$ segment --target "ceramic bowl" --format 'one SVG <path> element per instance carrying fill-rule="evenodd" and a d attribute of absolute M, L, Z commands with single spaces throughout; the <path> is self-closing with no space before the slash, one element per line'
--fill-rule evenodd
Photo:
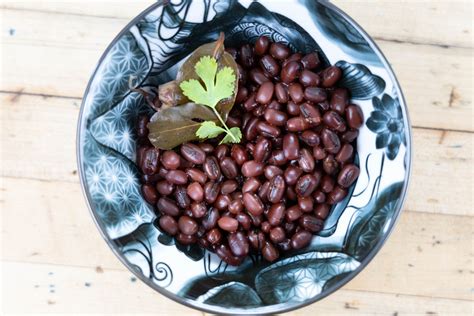
<path fill-rule="evenodd" d="M 405 102 L 399 85 L 389 64 L 373 41 L 352 19 L 330 3 L 310 0 L 289 1 L 197 1 L 183 0 L 155 4 L 131 21 L 113 41 L 102 56 L 85 92 L 78 125 L 77 152 L 80 178 L 85 196 L 98 229 L 118 258 L 141 280 L 160 293 L 180 303 L 208 312 L 246 314 L 283 312 L 310 304 L 335 291 L 359 273 L 378 252 L 392 230 L 402 208 L 407 188 L 411 162 L 410 126 Z M 275 41 L 288 43 L 292 49 L 304 52 L 318 51 L 324 63 L 337 65 L 343 69 L 342 84 L 350 89 L 353 102 L 362 108 L 366 120 L 357 141 L 357 158 L 361 173 L 346 199 L 333 207 L 323 229 L 305 249 L 282 257 L 272 264 L 261 260 L 260 256 L 251 256 L 239 267 L 228 266 L 215 255 L 196 246 L 182 246 L 158 229 L 153 208 L 143 200 L 140 191 L 139 173 L 135 160 L 137 116 L 152 112 L 140 95 L 129 90 L 129 78 L 143 88 L 154 86 L 174 79 L 179 64 L 198 46 L 216 39 L 221 31 L 225 32 L 227 47 L 250 41 L 263 34 Z"/>

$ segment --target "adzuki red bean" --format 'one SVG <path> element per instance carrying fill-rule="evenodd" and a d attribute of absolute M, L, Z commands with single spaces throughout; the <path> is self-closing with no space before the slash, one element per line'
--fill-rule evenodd
<path fill-rule="evenodd" d="M 231 265 L 240 265 L 248 255 L 260 254 L 271 263 L 288 251 L 300 250 L 310 244 L 313 236 L 322 230 L 333 205 L 343 200 L 358 178 L 360 170 L 354 162 L 358 130 L 365 121 L 360 106 L 350 103 L 350 91 L 338 85 L 344 73 L 338 66 L 326 66 L 316 52 L 294 53 L 283 43 L 272 43 L 268 37 L 260 36 L 253 45 L 246 44 L 239 48 L 225 49 L 238 62 L 239 82 L 235 104 L 227 119 L 227 126 L 241 128 L 243 136 L 241 144 L 218 144 L 219 138 L 197 143 L 185 143 L 171 151 L 152 148 L 148 140 L 148 116 L 140 116 L 137 122 L 137 164 L 141 172 L 141 189 L 144 200 L 155 206 L 158 217 L 157 223 L 163 232 L 175 238 L 178 243 L 185 245 L 197 244 L 217 254 L 222 260 Z"/>

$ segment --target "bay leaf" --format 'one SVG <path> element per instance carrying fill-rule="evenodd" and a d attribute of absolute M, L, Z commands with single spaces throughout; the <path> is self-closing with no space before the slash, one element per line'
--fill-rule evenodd
<path fill-rule="evenodd" d="M 161 109 L 152 116 L 148 125 L 149 133 L 148 137 L 152 144 L 157 148 L 168 150 L 173 148 L 183 143 L 190 141 L 197 140 L 196 132 L 202 121 L 219 121 L 211 108 L 193 103 L 187 103 L 182 105 L 163 109 Z"/>

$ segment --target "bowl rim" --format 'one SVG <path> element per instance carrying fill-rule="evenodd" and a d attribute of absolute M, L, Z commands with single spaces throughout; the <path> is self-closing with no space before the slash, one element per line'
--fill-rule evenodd
<path fill-rule="evenodd" d="M 115 37 L 107 47 L 97 62 L 84 92 L 79 113 L 76 134 L 76 158 L 81 189 L 86 201 L 91 216 L 102 237 L 115 255 L 127 269 L 143 282 L 159 293 L 172 300 L 191 308 L 210 313 L 216 313 L 228 315 L 241 314 L 254 314 L 257 309 L 259 314 L 282 313 L 305 307 L 318 301 L 334 293 L 353 279 L 368 265 L 383 246 L 391 234 L 399 218 L 406 200 L 412 172 L 412 127 L 405 98 L 395 74 L 387 59 L 378 46 L 365 30 L 347 14 L 328 0 L 318 0 L 319 4 L 339 14 L 358 31 L 361 36 L 366 40 L 370 47 L 379 58 L 390 79 L 392 80 L 401 104 L 405 111 L 405 118 L 407 122 L 406 131 L 407 135 L 406 156 L 407 154 L 405 177 L 400 197 L 397 201 L 393 218 L 385 234 L 368 253 L 357 268 L 338 281 L 328 290 L 322 292 L 310 299 L 301 302 L 278 304 L 246 309 L 240 308 L 224 308 L 217 305 L 211 305 L 184 298 L 157 285 L 133 268 L 123 255 L 115 242 L 106 234 L 106 230 L 94 208 L 83 168 L 83 150 L 82 146 L 85 124 L 83 118 L 86 99 L 90 91 L 91 86 L 100 66 L 115 44 L 136 24 L 144 17 L 159 7 L 168 4 L 169 0 L 158 0 L 132 19 Z"/>

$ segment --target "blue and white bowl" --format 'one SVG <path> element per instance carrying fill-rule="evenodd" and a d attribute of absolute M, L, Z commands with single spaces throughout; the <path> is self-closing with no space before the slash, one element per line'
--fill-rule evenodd
<path fill-rule="evenodd" d="M 399 85 L 387 61 L 370 37 L 349 17 L 333 5 L 325 1 L 304 0 L 284 1 L 267 0 L 258 2 L 230 0 L 200 1 L 183 0 L 156 3 L 133 20 L 113 41 L 102 56 L 85 92 L 78 125 L 77 152 L 81 183 L 92 214 L 101 233 L 115 254 L 141 280 L 162 294 L 178 302 L 207 312 L 244 314 L 284 312 L 313 303 L 338 289 L 358 274 L 378 252 L 392 230 L 405 200 L 411 164 L 411 139 L 407 108 Z M 253 41 L 263 33 L 275 41 L 288 43 L 295 50 L 306 52 L 317 51 L 327 64 L 336 64 L 343 69 L 342 83 L 352 91 L 352 102 L 362 107 L 365 118 L 357 143 L 357 155 L 361 173 L 347 198 L 332 209 L 323 229 L 307 248 L 283 257 L 271 264 L 251 256 L 239 267 L 228 266 L 215 255 L 196 246 L 182 246 L 161 232 L 155 224 L 156 217 L 152 207 L 143 200 L 140 192 L 139 175 L 135 159 L 137 116 L 151 111 L 140 95 L 129 90 L 129 78 L 143 88 L 155 86 L 173 79 L 180 64 L 198 46 L 216 39 L 222 30 L 226 35 L 226 46 L 236 46 L 242 42 Z"/>

